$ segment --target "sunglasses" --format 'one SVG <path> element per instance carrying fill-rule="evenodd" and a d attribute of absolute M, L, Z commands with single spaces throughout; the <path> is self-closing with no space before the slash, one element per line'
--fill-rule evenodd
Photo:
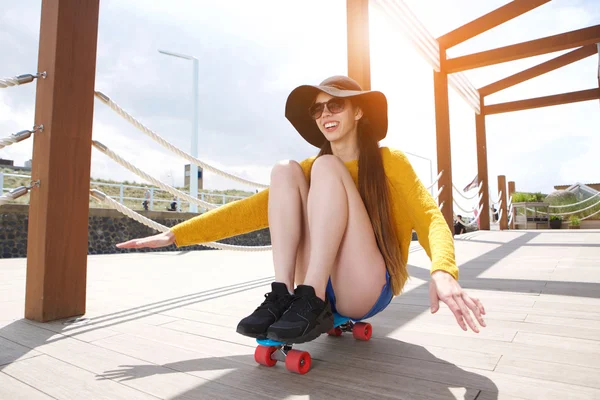
<path fill-rule="evenodd" d="M 320 118 L 324 110 L 325 106 L 327 106 L 327 108 L 332 114 L 336 114 L 342 112 L 345 107 L 345 99 L 341 98 L 335 98 L 335 97 L 324 103 L 315 103 L 309 107 L 309 114 L 311 118 L 316 119 Z"/>

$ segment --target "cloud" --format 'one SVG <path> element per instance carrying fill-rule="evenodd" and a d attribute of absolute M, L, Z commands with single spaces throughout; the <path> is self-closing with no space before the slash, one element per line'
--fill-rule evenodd
<path fill-rule="evenodd" d="M 296 85 L 319 82 L 327 76 L 346 73 L 346 1 L 229 1 L 225 2 L 177 0 L 167 2 L 134 0 L 126 1 L 102 0 L 99 26 L 96 89 L 104 92 L 142 122 L 182 150 L 189 151 L 191 139 L 192 69 L 191 62 L 159 54 L 158 48 L 196 56 L 200 61 L 199 158 L 227 171 L 261 182 L 268 181 L 270 168 L 278 159 L 303 159 L 317 153 L 295 131 L 283 115 L 286 97 Z M 596 139 L 600 118 L 596 101 L 487 117 L 487 130 L 490 188 L 496 192 L 496 175 L 505 174 L 509 180 L 516 180 L 518 189 L 550 191 L 554 184 L 594 178 Z M 419 175 L 428 185 L 431 174 L 437 176 L 435 122 L 431 68 L 401 35 L 395 23 L 374 10 L 371 14 L 372 87 L 388 95 L 390 132 L 383 143 L 432 160 L 432 174 L 428 160 L 408 155 Z M 600 11 L 596 1 L 567 0 L 549 3 L 450 50 L 451 57 L 546 36 L 599 23 Z M 108 109 L 100 101 L 95 101 L 94 137 L 145 171 L 181 185 L 186 161 L 174 156 Z M 36 71 L 41 1 L 27 0 L 6 4 L 0 17 L 0 45 L 9 56 L 0 65 L 0 77 Z M 590 58 L 489 97 L 489 102 L 500 102 L 596 87 L 597 57 Z M 502 0 L 475 1 L 471 0 L 406 0 L 417 16 L 436 37 L 506 3 Z M 477 172 L 474 113 L 451 89 L 450 93 L 453 173 L 456 186 L 464 187 Z M 9 134 L 33 126 L 35 83 L 0 92 L 0 134 Z M 479 87 L 558 55 L 551 54 L 467 72 L 469 79 Z M 140 180 L 95 150 L 92 152 L 92 177 Z M 31 156 L 31 144 L 23 143 L 0 150 L 0 156 L 22 163 Z M 247 187 L 206 172 L 205 187 Z"/>

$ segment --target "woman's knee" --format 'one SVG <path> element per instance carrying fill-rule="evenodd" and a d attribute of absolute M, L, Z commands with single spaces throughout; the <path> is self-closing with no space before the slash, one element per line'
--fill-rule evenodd
<path fill-rule="evenodd" d="M 337 157 L 333 155 L 324 155 L 317 158 L 314 162 L 312 166 L 311 173 L 311 181 L 325 177 L 338 176 L 347 171 L 342 161 Z"/>
<path fill-rule="evenodd" d="M 299 163 L 293 160 L 282 160 L 273 166 L 271 173 L 271 185 L 295 180 L 304 179 L 304 173 Z"/>

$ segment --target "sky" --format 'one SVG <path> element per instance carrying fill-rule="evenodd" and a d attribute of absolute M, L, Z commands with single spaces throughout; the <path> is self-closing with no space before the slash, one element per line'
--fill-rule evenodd
<path fill-rule="evenodd" d="M 316 154 L 317 150 L 303 140 L 284 117 L 285 100 L 292 89 L 302 84 L 317 84 L 331 75 L 347 75 L 346 16 L 345 0 L 306 0 L 302 1 L 248 0 L 207 1 L 191 0 L 152 1 L 146 0 L 101 0 L 95 90 L 102 91 L 141 122 L 178 147 L 190 153 L 192 122 L 192 62 L 159 54 L 158 48 L 191 55 L 200 59 L 199 158 L 206 163 L 251 180 L 268 183 L 271 166 L 281 159 L 301 160 Z M 556 184 L 600 182 L 598 154 L 600 147 L 600 103 L 596 101 L 487 116 L 488 168 L 492 197 L 496 199 L 498 174 L 516 182 L 517 190 L 551 192 Z M 437 174 L 432 68 L 406 39 L 397 24 L 372 1 L 370 8 L 372 89 L 385 92 L 389 103 L 389 132 L 381 144 L 426 158 L 408 156 L 426 187 Z M 555 0 L 449 50 L 449 58 L 600 24 L 600 2 L 596 0 Z M 142 170 L 169 184 L 183 185 L 185 161 L 162 147 L 110 110 L 100 100 L 95 100 L 93 137 Z M 23 0 L 4 4 L 0 19 L 0 45 L 3 50 L 0 78 L 36 72 L 41 0 Z M 594 56 L 490 96 L 485 103 L 490 104 L 598 87 L 598 55 Z M 508 0 L 404 0 L 419 19 L 436 38 L 504 4 Z M 474 110 L 450 88 L 452 164 L 454 184 L 461 189 L 473 179 L 477 171 Z M 35 84 L 0 90 L 0 138 L 34 125 Z M 559 52 L 465 72 L 477 88 L 564 53 Z M 92 150 L 91 177 L 144 182 L 100 152 Z M 0 150 L 0 158 L 13 159 L 18 166 L 31 158 L 32 139 Z M 206 189 L 252 188 L 206 172 L 204 185 Z M 463 207 L 473 207 L 472 201 L 461 201 Z"/>

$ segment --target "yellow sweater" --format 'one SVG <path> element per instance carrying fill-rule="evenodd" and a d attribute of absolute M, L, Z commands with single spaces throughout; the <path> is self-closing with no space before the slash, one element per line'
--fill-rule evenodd
<path fill-rule="evenodd" d="M 431 271 L 442 270 L 451 274 L 454 278 L 458 280 L 458 269 L 455 262 L 454 243 L 452 234 L 433 198 L 418 178 L 406 156 L 400 151 L 382 147 L 381 150 L 384 167 L 390 186 L 391 205 L 403 261 L 407 264 L 409 247 L 414 229 L 417 233 L 418 239 L 432 262 Z M 175 236 L 175 243 L 178 247 L 214 241 L 246 233 L 268 227 L 268 188 L 245 199 L 228 204 L 188 220 L 171 228 Z M 344 163 L 358 187 L 358 159 Z M 300 163 L 308 181 L 312 165 L 316 157 L 311 157 Z M 398 295 L 400 288 L 393 294 Z"/>

